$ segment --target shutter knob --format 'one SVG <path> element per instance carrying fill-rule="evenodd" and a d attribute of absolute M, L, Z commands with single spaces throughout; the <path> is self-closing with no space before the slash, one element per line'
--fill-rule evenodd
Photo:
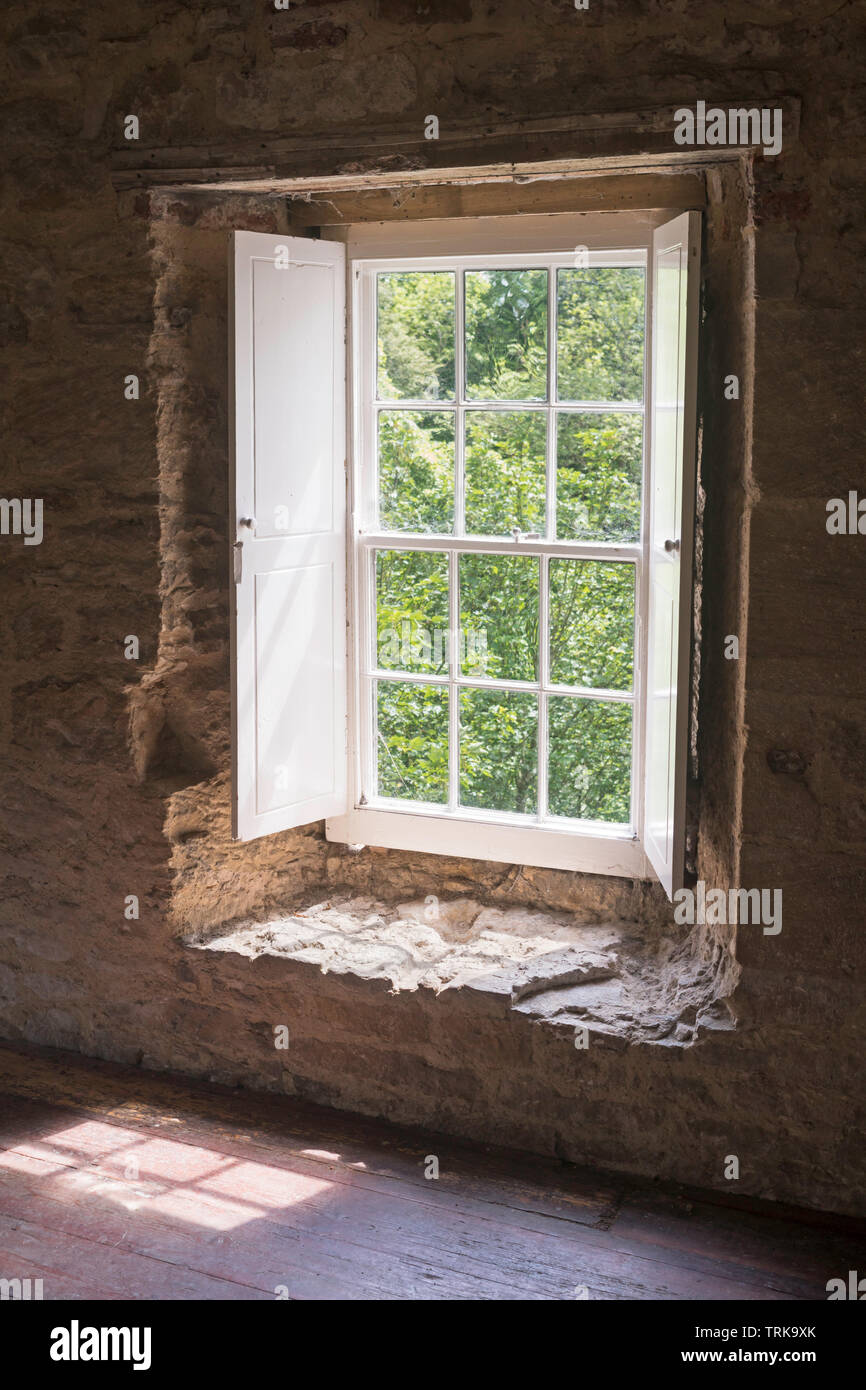
<path fill-rule="evenodd" d="M 240 519 L 239 524 L 242 527 L 252 529 L 256 526 L 256 521 L 254 517 L 245 517 Z"/>
<path fill-rule="evenodd" d="M 680 539 L 666 539 L 664 542 L 664 550 L 669 553 L 680 552 Z"/>

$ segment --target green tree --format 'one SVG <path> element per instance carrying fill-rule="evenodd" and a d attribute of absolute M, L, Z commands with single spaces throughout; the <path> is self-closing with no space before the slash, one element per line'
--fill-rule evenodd
<path fill-rule="evenodd" d="M 544 532 L 546 524 L 546 416 L 530 404 L 547 398 L 547 270 L 466 272 L 467 398 L 503 402 L 503 410 L 466 410 L 464 515 L 468 534 L 506 536 L 513 530 Z M 384 529 L 447 535 L 454 531 L 455 411 L 434 406 L 454 399 L 455 278 L 452 272 L 391 272 L 378 276 L 378 393 L 381 401 L 427 400 L 430 410 L 379 410 L 380 521 Z M 557 384 L 561 401 L 637 402 L 643 391 L 644 272 L 639 267 L 558 271 Z M 557 536 L 570 539 L 633 541 L 639 537 L 643 439 L 640 413 L 568 409 L 557 414 Z M 553 559 L 550 563 L 550 651 L 552 681 L 589 690 L 631 691 L 633 679 L 634 565 L 623 562 Z M 632 714 L 630 703 L 563 694 L 549 698 L 549 805 L 551 814 L 621 823 L 630 817 Z M 462 555 L 459 561 L 462 672 L 492 680 L 537 680 L 539 668 L 538 560 L 532 556 Z M 461 805 L 531 814 L 537 807 L 538 696 L 531 692 L 492 688 L 460 692 L 459 784 Z M 391 551 L 377 555 L 378 661 L 382 669 L 440 676 L 448 672 L 448 563 L 443 552 Z M 447 687 L 382 679 L 376 691 L 379 791 L 385 796 L 442 804 L 448 796 L 449 698 Z"/>

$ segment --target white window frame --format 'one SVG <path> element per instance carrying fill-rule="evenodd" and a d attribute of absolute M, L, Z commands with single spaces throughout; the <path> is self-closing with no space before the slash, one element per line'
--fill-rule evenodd
<path fill-rule="evenodd" d="M 349 598 L 349 683 L 350 811 L 325 822 L 328 840 L 637 878 L 656 877 L 642 848 L 649 524 L 649 450 L 653 320 L 651 258 L 654 229 L 672 216 L 671 213 L 529 216 L 351 230 L 348 235 L 350 431 L 348 572 L 352 577 Z M 539 542 L 466 538 L 461 533 L 463 439 L 457 429 L 455 536 L 447 539 L 379 532 L 367 502 L 376 497 L 375 482 L 365 488 L 362 470 L 375 455 L 375 419 L 378 408 L 437 410 L 442 402 L 375 402 L 375 369 L 375 274 L 385 270 L 548 267 L 549 378 L 547 402 L 486 403 L 455 397 L 458 422 L 467 408 L 510 409 L 535 408 L 548 414 L 548 429 L 554 429 L 558 411 L 616 413 L 624 405 L 605 402 L 557 404 L 551 391 L 556 369 L 555 307 L 557 267 L 574 268 L 576 247 L 587 247 L 589 265 L 644 265 L 646 270 L 643 415 L 641 539 L 632 545 L 556 541 L 550 538 L 554 523 L 555 466 L 547 469 L 547 538 Z M 629 826 L 542 818 L 543 804 L 535 817 L 453 806 L 459 769 L 455 740 L 458 714 L 455 690 L 461 686 L 532 689 L 532 683 L 473 680 L 457 676 L 458 612 L 453 572 L 451 587 L 451 670 L 445 682 L 451 689 L 451 795 L 449 808 L 375 798 L 370 720 L 373 679 L 362 654 L 372 652 L 370 596 L 375 592 L 369 571 L 375 550 L 396 548 L 450 551 L 452 572 L 458 551 L 626 560 L 636 565 L 633 715 L 632 818 Z M 458 273 L 457 312 L 457 388 L 461 383 L 463 297 Z M 547 750 L 541 698 L 538 731 L 541 771 L 545 770 Z M 545 614 L 547 562 L 540 560 L 541 605 Z M 556 692 L 599 698 L 600 691 L 556 687 Z M 400 672 L 382 671 L 382 678 L 400 680 Z M 546 671 L 541 672 L 540 690 L 547 695 Z"/>

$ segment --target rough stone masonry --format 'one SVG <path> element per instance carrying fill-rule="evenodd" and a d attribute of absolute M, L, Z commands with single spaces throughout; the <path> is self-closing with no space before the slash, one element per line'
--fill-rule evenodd
<path fill-rule="evenodd" d="M 291 1094 L 573 1160 L 729 1190 L 725 1157 L 739 1156 L 738 1191 L 847 1212 L 865 1211 L 863 1101 L 866 844 L 866 541 L 826 533 L 826 499 L 845 496 L 862 479 L 866 237 L 862 217 L 866 99 L 860 74 L 866 16 L 854 5 L 733 4 L 524 1 L 300 0 L 283 12 L 262 1 L 8 2 L 3 9 L 2 355 L 3 497 L 44 499 L 42 544 L 4 534 L 0 721 L 3 749 L 0 1029 L 4 1035 Z M 696 105 L 798 107 L 799 129 L 774 158 L 749 149 L 730 164 L 694 163 L 705 197 L 706 243 L 701 394 L 700 610 L 695 617 L 692 867 L 709 885 L 782 888 L 783 932 L 679 927 L 653 885 L 327 844 L 320 824 L 244 846 L 230 841 L 227 523 L 226 236 L 231 227 L 288 232 L 302 207 L 275 186 L 277 176 L 356 174 L 389 192 L 395 214 L 412 213 L 405 175 L 436 166 L 552 159 L 589 160 L 604 211 L 620 158 L 629 162 L 629 206 L 658 206 L 674 135 L 640 113 Z M 532 977 L 511 966 L 477 974 L 444 928 L 412 937 L 411 908 L 432 895 L 464 924 L 475 953 L 485 930 L 521 941 L 527 915 L 549 961 Z M 207 191 L 223 169 L 248 171 L 228 189 Z M 429 112 L 439 117 L 440 141 L 422 138 Z M 291 1048 L 275 1050 L 274 1026 L 289 1027 Z M 722 394 L 728 373 L 743 383 L 738 401 Z M 740 636 L 740 660 L 722 654 L 729 633 Z M 136 147 L 123 136 L 128 113 L 139 119 Z M 124 658 L 126 635 L 139 637 L 138 661 Z M 141 379 L 138 400 L 123 394 L 130 372 Z M 173 170 L 170 181 L 145 177 L 148 166 Z"/>

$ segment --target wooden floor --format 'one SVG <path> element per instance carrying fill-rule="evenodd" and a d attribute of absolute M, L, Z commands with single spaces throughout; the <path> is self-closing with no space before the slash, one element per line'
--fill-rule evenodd
<path fill-rule="evenodd" d="M 0 1277 L 43 1279 L 44 1299 L 373 1299 L 826 1300 L 826 1281 L 864 1265 L 863 1228 L 773 1209 L 739 1209 L 722 1196 L 642 1187 L 555 1163 L 420 1135 L 277 1097 L 263 1097 L 50 1052 L 0 1046 Z M 440 1176 L 435 1181 L 424 1177 L 426 1155 L 438 1156 Z"/>

